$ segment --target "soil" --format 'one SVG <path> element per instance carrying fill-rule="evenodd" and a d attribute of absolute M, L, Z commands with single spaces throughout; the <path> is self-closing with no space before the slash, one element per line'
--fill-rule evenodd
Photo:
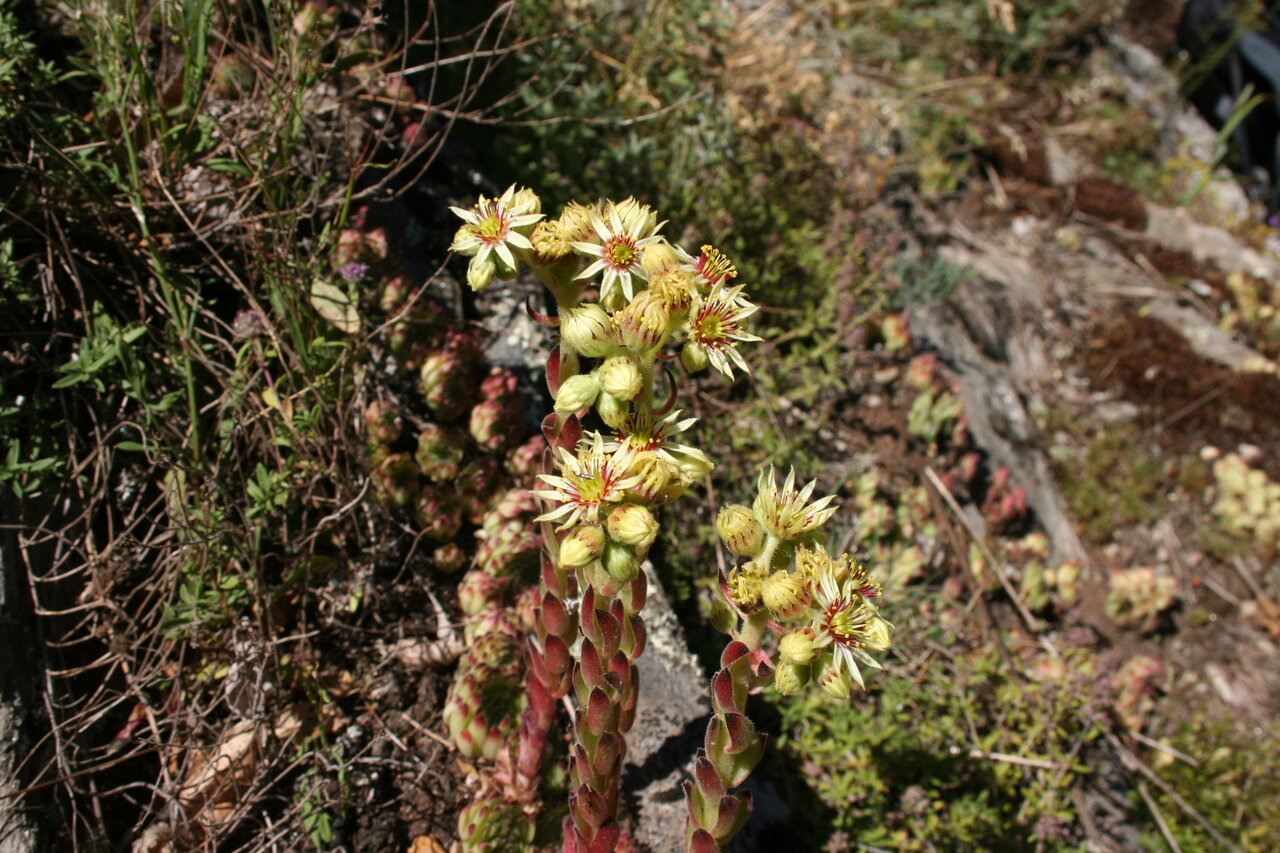
<path fill-rule="evenodd" d="M 1183 335 L 1158 320 L 1133 313 L 1111 320 L 1102 320 L 1096 336 L 1089 339 L 1082 357 L 1092 388 L 1112 392 L 1139 407 L 1138 425 L 1172 458 L 1198 453 L 1202 448 L 1213 447 L 1229 452 L 1246 443 L 1261 448 L 1280 448 L 1280 378 L 1267 373 L 1243 373 L 1226 368 L 1194 353 Z M 1264 453 L 1258 463 L 1271 479 L 1280 479 L 1280 454 Z"/>

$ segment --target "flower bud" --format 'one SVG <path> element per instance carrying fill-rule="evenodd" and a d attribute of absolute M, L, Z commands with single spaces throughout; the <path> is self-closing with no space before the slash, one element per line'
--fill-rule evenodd
<path fill-rule="evenodd" d="M 565 242 L 589 242 L 594 234 L 591 220 L 595 212 L 592 208 L 576 202 L 570 202 L 563 210 L 559 219 L 555 220 L 555 225 Z"/>
<path fill-rule="evenodd" d="M 588 374 L 580 374 L 568 378 L 562 384 L 557 392 L 554 407 L 555 411 L 562 414 L 572 414 L 590 406 L 596 401 L 600 391 L 600 383 L 596 378 Z"/>
<path fill-rule="evenodd" d="M 666 268 L 681 265 L 683 260 L 672 245 L 663 239 L 651 244 L 644 249 L 641 258 L 641 266 L 650 277 Z"/>
<path fill-rule="evenodd" d="M 799 577 L 785 570 L 772 573 L 762 582 L 761 589 L 762 600 L 765 606 L 778 620 L 788 620 L 794 618 L 811 601 L 811 596 L 804 581 Z"/>
<path fill-rule="evenodd" d="M 709 357 L 705 346 L 696 340 L 688 340 L 681 350 L 680 357 L 682 364 L 689 373 L 696 373 L 706 368 L 709 364 Z"/>
<path fill-rule="evenodd" d="M 877 612 L 868 619 L 862 631 L 861 641 L 866 648 L 875 651 L 884 651 L 890 647 L 892 638 L 893 625 L 886 620 Z"/>
<path fill-rule="evenodd" d="M 643 386 L 643 375 L 633 359 L 627 356 L 616 356 L 606 360 L 599 369 L 598 374 L 601 387 L 604 391 L 620 400 L 631 401 L 639 394 Z"/>
<path fill-rule="evenodd" d="M 568 241 L 564 239 L 559 229 L 551 221 L 543 220 L 535 225 L 531 238 L 534 249 L 535 261 L 541 265 L 550 265 L 572 254 L 572 247 Z"/>
<path fill-rule="evenodd" d="M 641 550 L 648 549 L 654 541 L 659 530 L 659 524 L 649 509 L 634 503 L 624 503 L 617 506 L 608 516 L 607 527 L 609 535 L 613 539 Z"/>
<path fill-rule="evenodd" d="M 472 240 L 473 234 L 473 226 L 469 224 L 464 224 L 457 229 L 453 241 L 449 247 L 449 251 L 455 252 L 464 256 L 473 256 L 477 254 L 479 245 Z"/>
<path fill-rule="evenodd" d="M 615 332 L 615 323 L 605 310 L 596 303 L 582 303 L 570 308 L 560 311 L 560 326 L 561 340 L 572 349 L 582 355 L 593 358 L 602 357 L 615 350 L 618 344 Z"/>
<path fill-rule="evenodd" d="M 809 667 L 784 662 L 777 667 L 774 676 L 774 685 L 778 692 L 784 695 L 792 695 L 805 685 L 809 679 Z"/>
<path fill-rule="evenodd" d="M 614 429 L 621 429 L 625 423 L 628 416 L 631 412 L 631 406 L 630 402 L 622 400 L 610 394 L 601 392 L 597 402 L 597 412 L 606 425 Z"/>
<path fill-rule="evenodd" d="M 632 546 L 607 538 L 603 553 L 603 564 L 609 575 L 618 580 L 628 582 L 635 579 L 639 573 L 640 569 L 639 561 Z"/>
<path fill-rule="evenodd" d="M 494 276 L 501 281 L 508 281 L 514 279 L 518 273 L 518 258 L 515 265 L 509 265 L 499 256 L 491 253 L 490 258 L 495 260 L 496 264 Z"/>
<path fill-rule="evenodd" d="M 615 317 L 624 346 L 635 352 L 646 352 L 659 346 L 665 339 L 669 331 L 670 312 L 660 295 L 647 290 L 639 292 Z"/>
<path fill-rule="evenodd" d="M 638 201 L 633 197 L 629 197 L 620 202 L 613 203 L 610 210 L 606 210 L 606 214 L 616 214 L 620 220 L 629 225 L 633 233 L 652 233 L 658 228 L 657 213 L 650 207 Z M 608 215 L 602 218 L 608 219 Z"/>
<path fill-rule="evenodd" d="M 542 211 L 540 197 L 531 189 L 523 187 L 515 192 L 507 206 L 509 212 L 515 217 L 532 214 L 538 214 Z"/>
<path fill-rule="evenodd" d="M 718 534 L 733 554 L 754 558 L 760 554 L 764 538 L 764 530 L 755 518 L 750 508 L 740 504 L 734 504 L 723 507 L 718 514 L 715 525 Z"/>
<path fill-rule="evenodd" d="M 579 526 L 571 531 L 560 543 L 559 552 L 559 564 L 567 568 L 577 568 L 585 566 L 600 556 L 605 546 L 605 534 L 599 526 Z"/>
<path fill-rule="evenodd" d="M 481 259 L 479 255 L 474 256 L 469 263 L 466 276 L 468 284 L 474 292 L 482 291 L 490 285 L 498 271 L 495 253 L 491 253 Z"/>
<path fill-rule="evenodd" d="M 833 661 L 829 660 L 819 674 L 818 681 L 822 689 L 829 695 L 838 700 L 848 700 L 852 690 L 852 680 L 848 673 L 836 665 Z"/>
<path fill-rule="evenodd" d="M 779 656 L 784 663 L 794 665 L 805 665 L 812 661 L 816 654 L 815 639 L 815 633 L 812 628 L 802 627 L 793 630 L 784 635 L 779 642 Z"/>
<path fill-rule="evenodd" d="M 697 482 L 705 477 L 714 469 L 715 465 L 701 450 L 690 447 L 680 450 L 672 449 L 668 451 L 675 461 L 677 466 L 689 483 Z"/>

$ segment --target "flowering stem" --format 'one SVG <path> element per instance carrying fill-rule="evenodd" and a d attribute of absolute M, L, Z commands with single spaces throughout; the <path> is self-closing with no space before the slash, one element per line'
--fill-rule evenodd
<path fill-rule="evenodd" d="M 728 284 L 738 270 L 710 245 L 695 257 L 663 238 L 657 212 L 633 199 L 586 206 L 570 202 L 556 220 L 545 220 L 537 194 L 512 186 L 495 199 L 482 196 L 472 209 L 452 208 L 462 222 L 450 248 L 470 258 L 466 280 L 475 291 L 514 276 L 527 264 L 549 288 L 556 304 L 561 345 L 548 361 L 548 383 L 556 408 L 542 423 L 552 454 L 533 493 L 545 503 L 538 625 L 527 647 L 529 704 L 521 722 L 515 781 L 526 806 L 534 801 L 558 700 L 572 687 L 578 706 L 570 757 L 570 813 L 563 823 L 565 852 L 611 853 L 623 835 L 617 814 L 626 733 L 634 721 L 639 689 L 635 662 L 646 646 L 641 612 L 648 587 L 640 566 L 659 531 L 655 508 L 679 497 L 714 467 L 705 454 L 675 438 L 696 420 L 679 416 L 674 378 L 662 400 L 654 400 L 655 370 L 677 354 L 690 373 L 712 367 L 731 378 L 735 369 L 748 370 L 738 344 L 760 340 L 746 330 L 745 320 L 756 311 L 739 286 Z M 708 752 L 720 756 L 723 737 L 742 733 L 741 712 L 723 709 L 717 735 L 708 737 Z M 749 645 L 733 646 L 754 657 L 766 625 L 748 620 Z M 578 418 L 597 417 L 609 431 L 584 432 Z M 581 302 L 584 289 L 593 283 L 600 289 L 597 302 Z M 576 617 L 568 605 L 578 590 L 583 597 Z M 580 631 L 582 638 L 576 662 L 570 651 Z M 746 695 L 729 703 L 739 708 Z"/>
<path fill-rule="evenodd" d="M 745 645 L 749 650 L 754 651 L 759 650 L 769 619 L 768 611 L 756 611 L 749 614 L 744 621 L 742 627 L 736 634 L 736 640 Z"/>

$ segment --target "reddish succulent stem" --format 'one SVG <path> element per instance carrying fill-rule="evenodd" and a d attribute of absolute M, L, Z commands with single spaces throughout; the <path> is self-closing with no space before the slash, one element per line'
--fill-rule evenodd
<path fill-rule="evenodd" d="M 536 801 L 550 735 L 558 716 L 559 700 L 568 693 L 574 661 L 570 650 L 578 630 L 577 620 L 565 603 L 576 591 L 575 577 L 554 565 L 558 544 L 552 525 L 544 521 L 541 528 L 543 543 L 539 586 L 540 602 L 537 613 L 536 630 L 528 639 L 526 650 L 526 687 L 529 701 L 521 720 L 515 770 L 515 781 L 522 798 L 528 802 Z M 550 448 L 569 440 L 575 441 L 581 429 L 575 418 L 562 418 L 554 413 L 544 421 L 543 428 Z"/>
<path fill-rule="evenodd" d="M 735 639 L 726 646 L 721 659 L 722 668 L 711 678 L 713 714 L 707 729 L 703 748 L 699 749 L 695 761 L 694 780 L 683 783 L 687 808 L 686 853 L 721 853 L 747 820 L 752 806 L 750 792 L 732 793 L 731 789 L 743 784 L 763 754 L 764 739 L 745 715 L 746 698 L 770 680 L 772 667 L 767 655 Z"/>

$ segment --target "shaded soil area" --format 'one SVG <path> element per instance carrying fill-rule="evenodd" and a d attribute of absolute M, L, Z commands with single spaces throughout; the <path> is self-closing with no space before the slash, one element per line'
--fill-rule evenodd
<path fill-rule="evenodd" d="M 1232 450 L 1244 442 L 1264 449 L 1280 447 L 1280 377 L 1264 373 L 1240 373 L 1197 356 L 1181 334 L 1158 320 L 1132 313 L 1104 323 L 1082 354 L 1093 387 L 1112 390 L 1140 407 L 1140 424 L 1165 452 L 1175 456 L 1196 452 L 1206 445 Z M 1265 453 L 1259 463 L 1272 479 L 1280 478 L 1280 455 Z"/>

